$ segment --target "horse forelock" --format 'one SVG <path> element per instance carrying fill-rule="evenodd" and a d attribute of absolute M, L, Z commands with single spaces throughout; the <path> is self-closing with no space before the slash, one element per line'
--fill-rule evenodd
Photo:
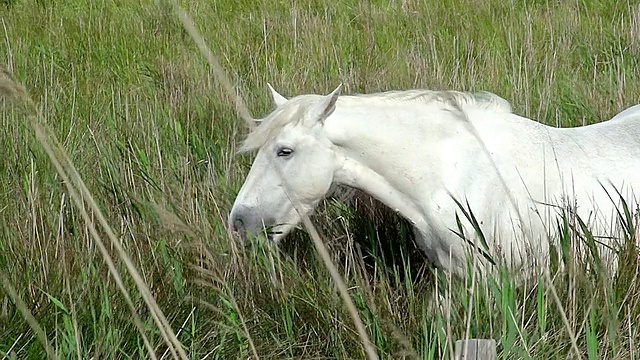
<path fill-rule="evenodd" d="M 241 152 L 246 152 L 258 150 L 263 146 L 276 138 L 279 133 L 288 125 L 300 125 L 305 118 L 304 114 L 310 108 L 313 103 L 311 97 L 315 97 L 318 95 L 303 95 L 291 99 L 283 105 L 277 108 L 263 119 L 259 121 L 259 126 L 254 129 L 247 137 L 244 141 L 240 149 Z"/>

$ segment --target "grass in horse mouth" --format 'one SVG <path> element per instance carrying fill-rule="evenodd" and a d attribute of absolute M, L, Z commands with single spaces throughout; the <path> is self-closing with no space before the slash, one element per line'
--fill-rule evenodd
<path fill-rule="evenodd" d="M 277 227 L 282 224 L 277 224 L 271 226 L 265 227 L 264 232 L 265 234 L 270 235 L 280 234 L 284 233 L 282 231 L 274 230 Z"/>
<path fill-rule="evenodd" d="M 273 230 L 281 226 L 290 225 L 292 224 L 282 223 L 278 223 L 280 224 L 276 224 L 269 226 L 265 227 L 264 233 L 268 235 L 274 235 L 283 234 L 284 232 L 285 231 L 277 230 Z M 301 227 L 297 224 L 292 227 L 295 229 L 301 229 Z"/>
<path fill-rule="evenodd" d="M 275 231 L 272 229 L 279 225 L 275 225 L 270 227 L 265 228 L 264 233 L 269 241 L 272 241 L 274 236 L 277 235 L 283 234 L 283 231 Z"/>

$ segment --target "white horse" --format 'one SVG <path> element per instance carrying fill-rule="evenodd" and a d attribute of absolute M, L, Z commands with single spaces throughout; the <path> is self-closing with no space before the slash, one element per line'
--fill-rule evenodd
<path fill-rule="evenodd" d="M 279 94 L 269 85 L 276 107 L 244 141 L 242 151 L 258 151 L 253 165 L 234 203 L 229 219 L 231 228 L 243 235 L 264 233 L 276 243 L 301 221 L 300 211 L 309 214 L 335 183 L 362 189 L 398 212 L 414 225 L 417 245 L 438 268 L 459 273 L 464 270 L 469 241 L 477 232 L 462 210 L 471 210 L 486 240 L 489 256 L 502 259 L 512 266 L 523 266 L 531 261 L 547 263 L 559 209 L 571 208 L 604 243 L 612 242 L 617 234 L 618 208 L 622 199 L 634 210 L 638 204 L 633 189 L 640 189 L 640 105 L 627 109 L 609 121 L 576 128 L 553 128 L 512 113 L 508 102 L 495 94 L 418 90 L 389 92 L 365 95 L 339 96 L 341 85 L 329 95 L 303 95 L 288 99 Z"/>

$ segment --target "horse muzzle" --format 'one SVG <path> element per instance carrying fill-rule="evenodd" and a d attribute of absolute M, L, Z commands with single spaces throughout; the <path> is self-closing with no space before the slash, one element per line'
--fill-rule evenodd
<path fill-rule="evenodd" d="M 264 235 L 271 241 L 273 237 L 273 234 L 265 230 L 270 228 L 275 223 L 275 219 L 267 216 L 262 216 L 253 208 L 245 206 L 234 206 L 229 217 L 229 226 L 232 231 L 238 234 L 243 242 L 246 242 L 249 238 Z"/>

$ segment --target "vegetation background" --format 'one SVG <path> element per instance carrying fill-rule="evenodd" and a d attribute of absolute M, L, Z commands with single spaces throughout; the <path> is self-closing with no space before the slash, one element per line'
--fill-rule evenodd
<path fill-rule="evenodd" d="M 304 232 L 292 235 L 279 252 L 264 244 L 239 249 L 226 230 L 227 213 L 249 167 L 252 156 L 235 156 L 235 149 L 247 130 L 169 5 L 136 0 L 100 1 L 0 0 L 0 60 L 27 90 L 41 112 L 41 122 L 53 129 L 109 224 L 168 322 L 160 323 L 114 244 L 106 243 L 131 302 L 121 293 L 95 240 L 109 235 L 102 226 L 95 235 L 90 228 L 100 221 L 96 209 L 75 206 L 66 184 L 38 141 L 22 104 L 4 99 L 0 111 L 0 355 L 4 358 L 44 358 L 48 347 L 50 356 L 61 358 L 162 358 L 175 356 L 166 335 L 171 327 L 189 359 L 266 358 L 364 358 L 359 338 L 329 276 Z M 326 93 L 343 81 L 346 94 L 415 88 L 493 91 L 511 102 L 514 112 L 554 126 L 575 126 L 604 120 L 640 101 L 640 6 L 630 1 L 401 0 L 339 1 L 210 0 L 182 2 L 256 117 L 272 110 L 267 80 L 283 94 Z M 637 219 L 626 216 L 627 242 L 618 272 L 597 268 L 597 256 L 576 260 L 566 248 L 561 260 L 570 266 L 550 280 L 519 281 L 519 274 L 503 271 L 485 283 L 472 276 L 458 280 L 435 274 L 413 247 L 406 223 L 383 209 L 349 206 L 334 197 L 322 206 L 314 220 L 319 227 L 381 358 L 449 358 L 453 341 L 467 337 L 496 338 L 500 359 L 551 358 L 640 359 L 640 293 L 634 231 Z M 589 240 L 589 229 L 577 229 L 561 218 L 558 234 L 567 243 Z M 435 285 L 453 290 L 444 306 L 431 306 Z"/>

